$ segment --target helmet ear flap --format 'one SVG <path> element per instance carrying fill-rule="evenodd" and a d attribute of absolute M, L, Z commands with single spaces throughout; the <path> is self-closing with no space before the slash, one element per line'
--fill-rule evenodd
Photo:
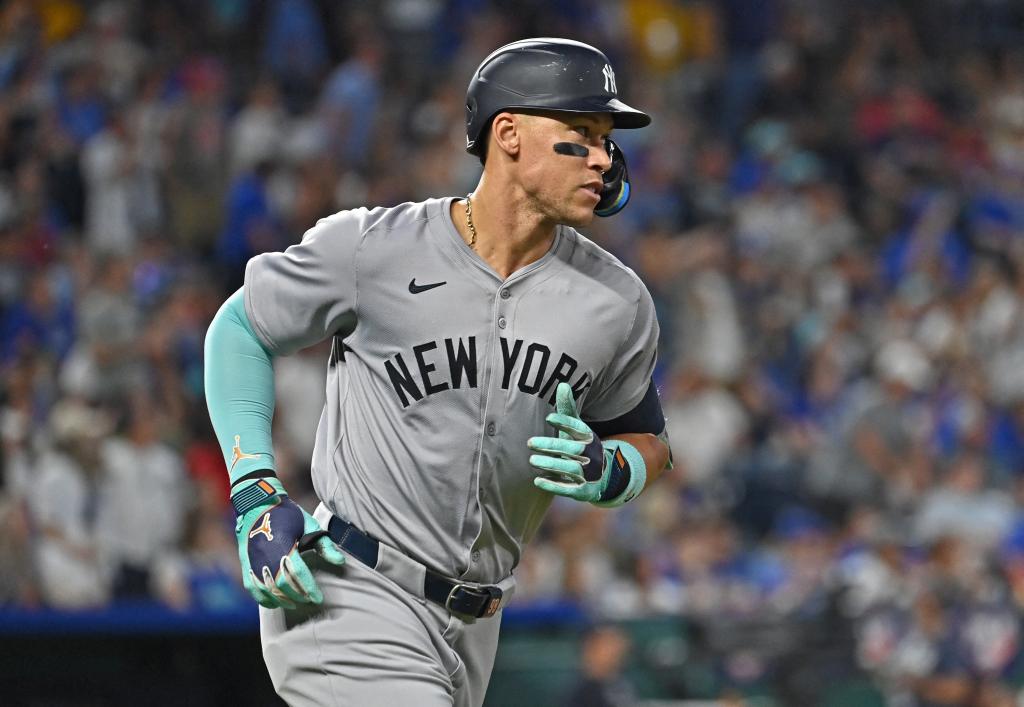
<path fill-rule="evenodd" d="M 627 165 L 623 152 L 611 139 L 605 139 L 605 148 L 611 158 L 611 166 L 602 176 L 604 184 L 600 194 L 600 200 L 594 210 L 596 216 L 609 217 L 621 211 L 629 201 L 631 190 Z"/>

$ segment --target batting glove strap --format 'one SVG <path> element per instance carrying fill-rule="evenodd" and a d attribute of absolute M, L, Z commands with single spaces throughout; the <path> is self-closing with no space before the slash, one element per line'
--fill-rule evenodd
<path fill-rule="evenodd" d="M 646 467 L 643 457 L 635 447 L 627 442 L 619 440 L 609 440 L 602 443 L 608 455 L 606 472 L 607 482 L 600 498 L 592 503 L 601 507 L 614 507 L 623 505 L 639 495 L 646 483 Z"/>
<path fill-rule="evenodd" d="M 237 484 L 232 490 L 231 502 L 238 518 L 253 509 L 271 502 L 277 496 L 285 496 L 286 494 L 280 481 L 270 471 L 271 475 L 260 479 L 248 485 Z"/>

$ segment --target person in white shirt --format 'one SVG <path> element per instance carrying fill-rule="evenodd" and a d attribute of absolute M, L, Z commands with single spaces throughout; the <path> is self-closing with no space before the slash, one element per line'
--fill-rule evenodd
<path fill-rule="evenodd" d="M 106 416 L 78 401 L 66 400 L 56 405 L 50 419 L 51 446 L 40 455 L 35 464 L 38 476 L 28 500 L 32 519 L 38 534 L 38 540 L 33 547 L 43 598 L 47 605 L 62 608 L 79 608 L 102 605 L 109 599 L 111 577 L 97 545 L 96 534 L 97 483 L 102 470 L 99 449 L 102 438 L 111 431 L 112 424 Z"/>
<path fill-rule="evenodd" d="M 192 497 L 182 458 L 159 439 L 155 412 L 146 400 L 134 400 L 131 406 L 126 434 L 106 440 L 101 451 L 105 474 L 101 486 L 98 522 L 100 542 L 114 569 L 113 598 L 143 598 L 152 596 L 151 577 L 153 563 L 176 548 L 183 535 L 188 507 L 186 499 Z"/>

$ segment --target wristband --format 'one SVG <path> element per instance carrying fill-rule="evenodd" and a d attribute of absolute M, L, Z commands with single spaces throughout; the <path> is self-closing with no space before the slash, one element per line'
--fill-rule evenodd
<path fill-rule="evenodd" d="M 237 487 L 247 481 L 258 479 L 272 478 L 276 480 L 276 472 L 272 470 L 263 469 L 248 473 L 231 482 L 231 486 L 232 492 Z"/>
<path fill-rule="evenodd" d="M 277 477 L 271 471 L 269 475 L 242 489 L 236 493 L 232 493 L 231 502 L 237 516 L 243 515 L 250 510 L 264 504 L 274 496 L 286 496 L 284 489 Z"/>
<path fill-rule="evenodd" d="M 610 454 L 609 482 L 603 495 L 592 504 L 603 507 L 614 507 L 622 505 L 634 499 L 643 489 L 646 483 L 646 467 L 642 456 L 635 446 L 621 440 L 610 440 L 604 443 L 605 448 Z"/>

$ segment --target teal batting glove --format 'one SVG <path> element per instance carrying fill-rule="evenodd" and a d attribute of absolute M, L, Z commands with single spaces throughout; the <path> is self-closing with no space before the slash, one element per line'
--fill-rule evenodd
<path fill-rule="evenodd" d="M 313 517 L 289 498 L 277 477 L 270 476 L 232 490 L 232 502 L 237 513 L 236 530 L 244 585 L 260 605 L 269 608 L 293 608 L 302 603 L 320 604 L 324 597 L 301 554 L 312 550 L 328 563 L 338 566 L 344 565 L 345 555 Z"/>
<path fill-rule="evenodd" d="M 547 492 L 604 507 L 620 506 L 638 495 L 646 482 L 646 471 L 643 457 L 633 445 L 619 440 L 602 441 L 579 416 L 572 390 L 569 384 L 561 382 L 556 389 L 556 412 L 549 414 L 545 420 L 558 431 L 558 437 L 533 437 L 528 440 L 528 447 L 534 452 L 528 462 L 543 473 L 533 480 L 536 487 Z"/>

